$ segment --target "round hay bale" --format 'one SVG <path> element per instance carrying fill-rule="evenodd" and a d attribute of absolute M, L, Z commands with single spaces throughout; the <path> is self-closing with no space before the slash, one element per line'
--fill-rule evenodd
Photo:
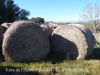
<path fill-rule="evenodd" d="M 52 30 L 53 32 L 54 30 L 54 29 L 58 27 L 58 25 L 56 24 L 52 24 L 54 25 L 48 25 Z"/>
<path fill-rule="evenodd" d="M 9 27 L 9 30 L 8 28 L 4 35 L 3 44 L 2 43 L 3 54 L 5 57 L 6 61 L 24 62 L 38 60 L 36 59 L 41 59 L 45 58 L 48 54 L 50 50 L 50 45 L 49 40 L 45 34 L 44 33 L 41 27 L 29 21 L 18 21 L 11 24 L 13 25 Z"/>
<path fill-rule="evenodd" d="M 0 26 L 3 26 L 7 28 L 9 28 L 11 25 L 11 23 L 4 23 Z"/>
<path fill-rule="evenodd" d="M 93 33 L 93 34 L 95 38 L 96 43 L 100 43 L 100 33 Z"/>
<path fill-rule="evenodd" d="M 11 25 L 11 23 L 4 23 L 2 24 L 1 25 L 1 29 L 3 35 L 4 33 Z"/>
<path fill-rule="evenodd" d="M 52 30 L 49 26 L 45 25 L 40 25 L 40 26 L 43 30 L 46 35 L 49 39 L 51 38 Z"/>
<path fill-rule="evenodd" d="M 2 23 L 0 27 L 0 48 L 2 51 L 2 47 L 3 35 L 9 27 L 10 27 L 11 23 Z"/>
<path fill-rule="evenodd" d="M 66 25 L 58 26 L 53 32 L 51 38 L 51 48 L 53 52 L 58 53 L 64 53 L 68 56 L 69 56 L 73 59 L 83 59 L 92 53 L 94 47 L 95 41 L 93 34 L 91 33 L 89 29 L 82 25 L 78 24 L 68 24 L 70 25 Z"/>

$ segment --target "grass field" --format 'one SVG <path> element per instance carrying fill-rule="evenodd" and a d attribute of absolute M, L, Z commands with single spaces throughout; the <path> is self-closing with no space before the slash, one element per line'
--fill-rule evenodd
<path fill-rule="evenodd" d="M 1 57 L 0 68 L 0 75 L 100 75 L 100 45 L 98 44 L 96 44 L 94 48 L 94 50 L 91 56 L 88 57 L 84 60 L 70 60 L 70 58 L 66 57 L 65 59 L 64 55 L 57 54 L 55 55 L 52 54 L 51 56 L 51 54 L 45 59 L 41 61 L 29 62 L 25 63 L 11 62 L 5 62 Z"/>

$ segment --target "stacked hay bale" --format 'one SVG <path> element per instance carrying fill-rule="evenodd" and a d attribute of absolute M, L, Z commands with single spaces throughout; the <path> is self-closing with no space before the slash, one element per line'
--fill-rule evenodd
<path fill-rule="evenodd" d="M 49 26 L 45 25 L 40 25 L 40 26 L 43 30 L 46 35 L 49 39 L 51 38 L 52 30 Z"/>
<path fill-rule="evenodd" d="M 51 47 L 53 52 L 58 53 L 64 53 L 74 59 L 83 59 L 92 53 L 94 47 L 95 41 L 94 37 L 90 31 L 90 30 L 85 27 L 85 26 L 78 24 L 68 24 L 70 25 L 65 25 L 59 26 L 53 31 L 51 39 Z"/>
<path fill-rule="evenodd" d="M 2 57 L 2 44 L 3 36 L 4 32 L 8 29 L 11 24 L 12 23 L 4 23 L 0 25 L 0 54 Z"/>
<path fill-rule="evenodd" d="M 8 28 L 11 26 L 11 23 L 3 23 L 0 25 L 5 27 Z"/>
<path fill-rule="evenodd" d="M 11 23 L 3 23 L 2 25 L 1 23 L 2 28 L 2 32 L 4 35 L 4 33 L 11 25 Z"/>
<path fill-rule="evenodd" d="M 50 48 L 50 45 L 49 40 L 45 34 L 44 33 L 41 27 L 29 21 L 19 21 L 12 23 L 12 25 L 7 30 L 4 35 L 3 44 L 2 43 L 3 54 L 5 57 L 6 61 L 11 61 L 22 62 L 29 61 L 33 61 L 37 59 L 42 59 L 46 57 L 49 52 Z"/>
<path fill-rule="evenodd" d="M 52 30 L 52 31 L 59 26 L 55 24 L 52 25 L 49 25 L 49 26 Z"/>

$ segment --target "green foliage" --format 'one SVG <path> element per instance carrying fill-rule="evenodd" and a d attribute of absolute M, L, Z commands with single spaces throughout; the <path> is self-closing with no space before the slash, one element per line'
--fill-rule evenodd
<path fill-rule="evenodd" d="M 5 4 L 6 0 L 0 0 L 0 24 L 4 22 L 5 22 L 5 18 L 3 18 L 7 16 L 4 14 L 6 11 L 6 2 Z"/>
<path fill-rule="evenodd" d="M 81 23 L 81 24 L 85 25 L 92 33 L 95 33 L 95 29 L 94 29 L 94 26 L 92 22 L 83 22 L 83 23 Z M 97 25 L 96 26 L 97 28 L 96 28 L 96 31 L 98 33 L 100 32 L 100 22 L 97 22 Z M 79 24 L 80 24 L 80 23 Z"/>
<path fill-rule="evenodd" d="M 36 18 L 31 18 L 30 20 L 34 23 L 39 24 L 39 25 L 44 23 L 44 18 L 38 17 Z"/>
<path fill-rule="evenodd" d="M 27 16 L 29 15 L 29 11 L 27 11 L 24 9 L 22 9 L 15 4 L 14 5 L 14 0 L 0 0 L 0 24 L 6 22 L 12 22 L 16 20 L 24 20 L 28 19 Z"/>
<path fill-rule="evenodd" d="M 29 11 L 24 10 L 26 9 L 22 9 L 20 10 L 19 19 L 22 20 L 28 20 L 27 15 L 28 17 L 30 13 L 29 12 Z"/>
<path fill-rule="evenodd" d="M 59 63 L 53 64 L 49 62 L 38 62 L 24 63 L 20 63 L 12 62 L 14 63 L 8 62 L 0 62 L 0 75 L 9 75 L 7 74 L 12 75 L 100 75 L 100 61 L 96 60 L 74 60 L 76 61 L 69 60 L 71 61 L 66 61 Z M 12 69 L 14 70 L 9 70 Z"/>
<path fill-rule="evenodd" d="M 79 16 L 84 20 L 82 21 L 86 21 L 90 22 L 93 27 L 95 33 L 97 33 L 98 27 L 97 27 L 99 19 L 100 19 L 100 9 L 99 11 L 100 7 L 98 4 L 94 3 L 95 4 L 89 3 L 84 7 L 84 9 L 81 15 Z"/>
<path fill-rule="evenodd" d="M 20 8 L 15 4 L 14 5 L 14 1 L 12 0 L 7 0 L 6 12 L 4 13 L 6 13 L 6 17 L 5 21 L 8 22 L 12 22 L 16 20 L 16 18 L 17 20 L 19 15 L 20 11 L 19 13 Z"/>

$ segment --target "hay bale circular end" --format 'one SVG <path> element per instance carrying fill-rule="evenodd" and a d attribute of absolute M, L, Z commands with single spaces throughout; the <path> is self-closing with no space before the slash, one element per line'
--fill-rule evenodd
<path fill-rule="evenodd" d="M 3 54 L 5 57 L 6 61 L 11 61 L 22 62 L 27 61 L 25 62 L 29 61 L 33 61 L 37 59 L 42 59 L 46 57 L 49 52 L 50 48 L 49 40 L 48 39 L 44 33 L 42 29 L 43 28 L 39 28 L 41 27 L 29 21 L 18 21 L 11 24 L 13 25 L 9 27 L 9 30 L 8 28 L 4 35 L 3 44 L 2 43 Z"/>
<path fill-rule="evenodd" d="M 54 53 L 64 53 L 68 56 L 69 56 L 73 59 L 83 59 L 92 53 L 94 47 L 95 41 L 94 37 L 90 31 L 90 30 L 85 27 L 85 26 L 78 24 L 68 24 L 70 25 L 65 25 L 59 26 L 53 31 L 51 39 L 51 48 Z"/>

